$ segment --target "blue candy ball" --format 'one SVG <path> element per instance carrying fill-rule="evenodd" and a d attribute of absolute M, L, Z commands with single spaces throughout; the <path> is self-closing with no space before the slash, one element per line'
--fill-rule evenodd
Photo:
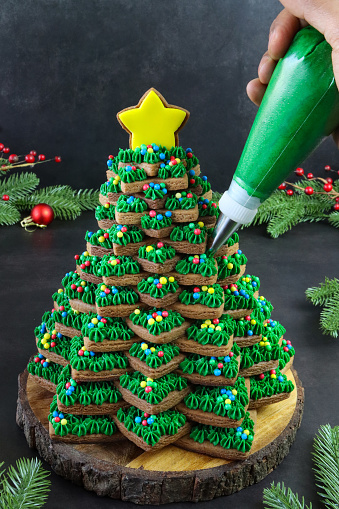
<path fill-rule="evenodd" d="M 163 188 L 162 190 L 163 194 L 167 194 L 167 192 L 168 192 L 166 188 Z"/>
<path fill-rule="evenodd" d="M 145 355 L 150 355 L 151 354 L 151 350 L 150 349 L 146 349 L 145 351 L 144 349 Z"/>
<path fill-rule="evenodd" d="M 160 166 L 162 168 L 166 167 L 165 166 L 165 163 L 161 163 Z M 165 156 L 164 155 L 164 157 L 165 157 Z"/>
<path fill-rule="evenodd" d="M 200 293 L 195 292 L 194 294 L 193 292 L 193 297 L 195 300 L 199 299 L 200 295 Z"/>
<path fill-rule="evenodd" d="M 192 152 L 192 149 L 190 148 L 186 148 L 186 152 L 185 150 L 186 153 Z"/>
<path fill-rule="evenodd" d="M 53 411 L 53 415 L 52 413 L 53 417 L 58 417 L 59 413 L 58 415 L 58 411 Z"/>
<path fill-rule="evenodd" d="M 91 237 L 93 234 L 93 232 L 88 232 L 87 234 L 89 239 L 90 237 L 91 239 Z M 66 275 L 68 275 L 67 273 Z"/>
<path fill-rule="evenodd" d="M 221 370 L 219 369 L 215 369 L 214 372 L 215 377 L 216 376 L 220 376 L 221 374 Z"/>
<path fill-rule="evenodd" d="M 72 390 L 71 392 L 69 389 L 66 391 L 66 395 L 69 396 L 72 394 Z"/>
<path fill-rule="evenodd" d="M 150 417 L 147 419 L 147 423 L 151 425 L 152 424 L 154 423 L 154 420 Z"/>
<path fill-rule="evenodd" d="M 253 283 L 251 283 L 253 287 L 256 287 L 257 285 L 258 284 L 254 281 L 251 282 Z"/>
<path fill-rule="evenodd" d="M 241 437 L 243 440 L 247 440 L 248 436 L 247 434 L 243 433 L 241 436 Z"/>
<path fill-rule="evenodd" d="M 158 214 L 156 217 L 158 221 L 159 219 L 159 221 L 163 219 L 163 215 L 162 214 Z"/>
<path fill-rule="evenodd" d="M 159 156 L 160 159 L 163 160 L 165 159 L 165 154 L 164 153 L 160 153 Z"/>
<path fill-rule="evenodd" d="M 112 291 L 113 294 L 117 294 L 118 293 L 118 289 L 117 288 L 113 288 Z"/>
<path fill-rule="evenodd" d="M 231 359 L 229 358 L 231 357 L 228 356 L 224 357 L 224 362 L 225 362 L 229 363 Z"/>
<path fill-rule="evenodd" d="M 190 176 L 194 176 L 195 175 L 195 171 L 194 170 L 190 170 L 189 173 Z"/>
<path fill-rule="evenodd" d="M 67 316 L 67 312 L 65 311 L 61 313 L 63 314 L 60 316 L 65 317 Z"/>
<path fill-rule="evenodd" d="M 136 418 L 135 416 L 135 422 L 137 423 L 141 423 L 142 420 L 141 417 L 137 416 Z"/>
<path fill-rule="evenodd" d="M 207 181 L 207 177 L 206 176 L 202 176 L 202 180 L 205 181 Z"/>
<path fill-rule="evenodd" d="M 242 432 L 243 430 L 243 428 L 241 427 L 237 427 L 237 432 Z"/>
<path fill-rule="evenodd" d="M 253 335 L 253 331 L 252 330 L 248 330 L 247 333 L 248 336 L 252 336 Z"/>
<path fill-rule="evenodd" d="M 283 376 L 279 376 L 278 379 L 279 382 L 283 382 L 284 380 Z"/>
<path fill-rule="evenodd" d="M 159 184 L 155 184 L 154 187 L 155 190 L 160 190 L 160 185 Z"/>
<path fill-rule="evenodd" d="M 238 291 L 234 291 L 233 294 L 235 296 L 239 296 L 239 292 Z"/>
<path fill-rule="evenodd" d="M 172 216 L 172 212 L 170 211 L 166 211 L 165 214 L 166 217 L 171 217 Z"/>
<path fill-rule="evenodd" d="M 159 279 L 154 279 L 153 283 L 154 281 L 154 284 L 158 284 L 159 283 Z"/>
<path fill-rule="evenodd" d="M 41 360 L 42 359 L 44 358 L 42 354 L 38 354 L 38 356 Z"/>
<path fill-rule="evenodd" d="M 59 418 L 62 419 L 64 418 L 64 414 L 63 413 L 59 413 Z"/>
<path fill-rule="evenodd" d="M 220 390 L 221 395 L 222 394 L 226 394 L 226 388 L 225 390 L 224 388 Z"/>
<path fill-rule="evenodd" d="M 141 155 L 145 155 L 147 151 L 146 149 L 142 149 L 141 151 Z"/>

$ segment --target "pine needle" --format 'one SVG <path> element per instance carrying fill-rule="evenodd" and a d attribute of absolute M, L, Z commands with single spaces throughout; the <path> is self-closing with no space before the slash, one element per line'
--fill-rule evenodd
<path fill-rule="evenodd" d="M 318 493 L 322 498 L 327 509 L 339 509 L 339 427 L 337 426 L 333 428 L 329 425 L 325 425 L 320 427 L 318 434 L 315 438 L 314 443 L 314 450 L 313 457 L 315 465 L 314 471 L 317 482 L 318 482 L 317 486 L 322 491 Z"/>
<path fill-rule="evenodd" d="M 328 334 L 335 338 L 337 338 L 339 334 L 339 293 L 328 299 L 328 300 L 320 314 L 320 324 L 323 334 Z"/>
<path fill-rule="evenodd" d="M 320 283 L 320 285 L 316 287 L 308 288 L 305 293 L 307 300 L 309 300 L 316 306 L 321 306 L 327 303 L 329 299 L 337 294 L 339 295 L 339 281 L 337 278 L 331 279 L 325 277 L 325 282 Z"/>
<path fill-rule="evenodd" d="M 331 225 L 337 228 L 339 228 L 339 212 L 332 212 L 329 216 L 329 218 L 328 219 Z"/>
<path fill-rule="evenodd" d="M 38 185 L 40 181 L 36 174 L 32 173 L 18 173 L 12 175 L 7 178 L 0 180 L 0 197 L 4 194 L 9 195 L 11 203 L 12 202 L 18 199 L 21 199 L 30 194 Z"/>
<path fill-rule="evenodd" d="M 47 478 L 50 474 L 43 469 L 40 461 L 36 459 L 31 460 L 23 458 L 16 461 L 16 467 L 10 466 L 5 476 L 2 477 L 2 490 L 0 496 L 0 509 L 39 509 L 44 505 L 48 497 L 50 482 Z"/>
<path fill-rule="evenodd" d="M 265 509 L 312 509 L 312 503 L 308 507 L 305 503 L 304 498 L 300 501 L 298 495 L 293 493 L 290 488 L 285 487 L 284 483 L 277 483 L 276 486 L 273 482 L 270 488 L 264 489 L 264 493 L 263 491 Z"/>
<path fill-rule="evenodd" d="M 16 223 L 21 220 L 21 215 L 18 209 L 13 205 L 9 202 L 5 202 L 1 201 L 0 204 L 0 225 L 12 225 Z"/>
<path fill-rule="evenodd" d="M 97 206 L 99 202 L 99 190 L 87 189 L 84 190 L 80 189 L 79 191 L 75 192 L 75 196 L 74 194 L 75 199 L 77 199 L 80 206 L 81 210 L 94 210 Z"/>

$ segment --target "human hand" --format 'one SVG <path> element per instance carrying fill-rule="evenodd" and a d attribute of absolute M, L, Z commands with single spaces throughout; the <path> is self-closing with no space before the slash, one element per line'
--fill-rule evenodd
<path fill-rule="evenodd" d="M 334 74 L 338 88 L 339 88 L 339 4 L 338 0 L 280 0 L 285 7 L 273 22 L 270 29 L 268 46 L 268 50 L 263 56 L 259 64 L 258 71 L 258 77 L 247 84 L 247 93 L 252 102 L 259 106 L 261 102 L 272 74 L 279 59 L 284 56 L 292 41 L 294 36 L 300 29 L 309 24 L 314 27 L 323 34 L 328 43 L 332 46 L 332 59 Z M 339 146 L 339 131 L 333 134 L 335 141 Z"/>

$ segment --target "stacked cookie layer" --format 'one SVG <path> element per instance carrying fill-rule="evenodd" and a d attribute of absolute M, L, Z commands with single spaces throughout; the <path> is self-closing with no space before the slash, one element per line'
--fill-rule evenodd
<path fill-rule="evenodd" d="M 43 315 L 41 324 L 35 331 L 38 353 L 27 367 L 32 377 L 55 394 L 49 416 L 51 437 L 56 440 L 85 443 L 127 438 L 144 450 L 159 449 L 174 441 L 184 448 L 228 459 L 243 458 L 249 454 L 254 438 L 255 411 L 261 406 L 274 403 L 289 396 L 294 387 L 284 374 L 293 362 L 294 350 L 290 342 L 284 339 L 285 328 L 271 320 L 272 304 L 259 294 L 260 279 L 246 273 L 247 258 L 239 248 L 239 238 L 236 232 L 213 258 L 208 251 L 214 226 L 219 213 L 218 205 L 211 200 L 211 189 L 206 177 L 201 176 L 199 162 L 190 149 L 175 147 L 170 150 L 154 145 L 119 151 L 117 156 L 108 160 L 107 181 L 100 188 L 100 202 L 95 213 L 99 230 L 85 234 L 86 247 L 84 253 L 75 256 L 77 266 L 62 279 L 62 287 L 53 295 L 54 310 Z"/>

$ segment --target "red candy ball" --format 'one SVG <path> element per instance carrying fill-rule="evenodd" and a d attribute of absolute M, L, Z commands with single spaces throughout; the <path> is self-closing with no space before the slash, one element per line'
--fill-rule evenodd
<path fill-rule="evenodd" d="M 263 373 L 259 375 L 259 379 L 262 380 L 263 380 L 265 376 Z"/>
<path fill-rule="evenodd" d="M 109 155 L 108 158 L 109 159 L 114 159 L 114 156 L 113 155 Z"/>
<path fill-rule="evenodd" d="M 217 208 L 217 204 L 213 202 L 211 205 L 213 208 Z"/>
<path fill-rule="evenodd" d="M 283 347 L 283 350 L 286 352 L 288 352 L 289 348 L 288 350 L 288 347 L 284 346 L 286 347 Z"/>
<path fill-rule="evenodd" d="M 72 290 L 75 290 L 76 289 L 76 285 L 74 284 L 72 284 L 71 287 Z"/>
<path fill-rule="evenodd" d="M 87 266 L 87 267 L 91 265 L 91 262 L 88 260 L 85 261 L 85 266 Z"/>
<path fill-rule="evenodd" d="M 105 239 L 108 239 L 109 238 L 109 234 L 106 232 L 107 233 L 103 233 L 105 234 L 103 235 Z"/>
<path fill-rule="evenodd" d="M 38 159 L 40 161 L 45 161 L 46 158 L 44 154 L 39 154 Z"/>
<path fill-rule="evenodd" d="M 83 291 L 83 287 L 81 286 L 80 286 L 77 288 L 77 292 L 80 293 L 84 292 Z"/>
<path fill-rule="evenodd" d="M 223 363 L 218 363 L 217 367 L 220 369 L 223 368 Z"/>
<path fill-rule="evenodd" d="M 193 259 L 192 263 L 195 264 L 199 264 L 199 259 L 197 258 L 193 258 Z"/>
<path fill-rule="evenodd" d="M 193 184 L 195 183 L 195 179 L 193 177 L 191 180 L 190 178 L 190 183 Z"/>
<path fill-rule="evenodd" d="M 85 264 L 82 263 L 80 266 L 80 267 L 82 270 L 85 269 L 86 265 L 85 267 Z"/>
<path fill-rule="evenodd" d="M 147 420 L 143 420 L 142 423 L 143 426 L 147 426 Z"/>
<path fill-rule="evenodd" d="M 151 415 L 145 412 L 144 413 L 144 417 L 147 418 Z"/>
<path fill-rule="evenodd" d="M 152 317 L 155 319 L 158 315 L 155 311 L 153 314 L 152 312 Z"/>
<path fill-rule="evenodd" d="M 193 194 L 191 193 L 187 193 L 187 198 L 192 198 L 193 196 Z"/>
<path fill-rule="evenodd" d="M 198 228 L 194 230 L 194 234 L 196 235 L 200 235 L 201 231 L 199 228 Z"/>
<path fill-rule="evenodd" d="M 205 204 L 203 204 L 202 207 L 202 209 L 205 209 L 203 210 L 207 209 L 207 205 Z"/>
<path fill-rule="evenodd" d="M 232 352 L 229 352 L 228 356 L 231 357 L 235 356 L 233 355 L 235 354 L 231 351 Z"/>
<path fill-rule="evenodd" d="M 143 190 L 146 191 L 148 189 L 149 189 L 150 186 L 148 184 L 144 184 L 143 186 Z"/>
<path fill-rule="evenodd" d="M 64 306 L 60 306 L 59 309 L 60 311 L 64 311 L 65 307 L 64 309 Z M 75 286 L 75 285 L 74 284 L 74 286 Z"/>
<path fill-rule="evenodd" d="M 75 260 L 78 260 L 80 257 L 78 254 L 74 256 Z"/>
<path fill-rule="evenodd" d="M 248 316 L 245 316 L 245 320 L 250 321 L 251 319 L 250 315 L 246 315 Z"/>
<path fill-rule="evenodd" d="M 155 217 L 156 215 L 156 211 L 154 210 L 150 210 L 149 215 L 151 217 Z"/>
<path fill-rule="evenodd" d="M 271 376 L 272 374 L 276 374 L 276 370 L 275 369 L 273 369 L 271 370 L 270 371 Z"/>
<path fill-rule="evenodd" d="M 107 288 L 104 290 L 105 294 L 109 294 L 110 293 L 110 289 L 108 288 Z"/>
<path fill-rule="evenodd" d="M 125 226 L 124 225 L 121 229 L 121 232 L 124 232 L 122 233 L 127 232 L 127 227 Z"/>
<path fill-rule="evenodd" d="M 71 385 L 70 381 L 69 383 L 68 381 L 66 384 L 66 389 L 68 389 Z"/>
<path fill-rule="evenodd" d="M 163 317 L 168 317 L 168 312 L 167 311 L 163 311 L 162 314 Z"/>
<path fill-rule="evenodd" d="M 194 155 L 190 152 L 189 151 L 186 155 L 187 158 L 192 158 L 193 156 Z"/>
<path fill-rule="evenodd" d="M 132 170 L 135 171 L 136 171 L 137 167 L 136 169 L 136 166 L 132 166 Z"/>
<path fill-rule="evenodd" d="M 38 363 L 40 361 L 39 357 L 35 357 L 34 360 L 35 363 Z"/>
<path fill-rule="evenodd" d="M 52 348 L 56 346 L 56 343 L 55 342 L 51 342 L 51 346 Z"/>
<path fill-rule="evenodd" d="M 60 422 L 60 418 L 59 417 L 55 417 L 54 420 L 56 422 Z"/>
<path fill-rule="evenodd" d="M 145 387 L 145 392 L 148 393 L 152 392 L 152 387 L 148 386 Z"/>
<path fill-rule="evenodd" d="M 196 293 L 200 292 L 200 288 L 198 287 L 196 287 L 192 290 Z"/>
<path fill-rule="evenodd" d="M 79 356 L 83 356 L 84 355 L 84 351 L 83 350 L 79 350 L 78 353 Z"/>
<path fill-rule="evenodd" d="M 163 357 L 164 356 L 164 352 L 163 351 L 159 351 L 157 355 L 159 356 L 157 357 Z"/>
<path fill-rule="evenodd" d="M 312 195 L 314 191 L 312 187 L 308 186 L 307 186 L 304 191 L 306 193 L 304 194 L 311 195 Z"/>
<path fill-rule="evenodd" d="M 116 259 L 116 264 L 120 264 L 120 260 L 118 259 Z"/>
<path fill-rule="evenodd" d="M 214 319 L 213 320 L 213 324 L 216 324 L 214 325 L 219 324 L 219 320 L 220 319 L 216 318 Z"/>
<path fill-rule="evenodd" d="M 159 248 L 165 247 L 164 246 L 163 242 L 158 242 L 157 245 L 158 249 Z"/>
<path fill-rule="evenodd" d="M 162 284 L 160 283 L 159 283 L 156 285 L 158 289 L 161 289 L 162 288 Z"/>

